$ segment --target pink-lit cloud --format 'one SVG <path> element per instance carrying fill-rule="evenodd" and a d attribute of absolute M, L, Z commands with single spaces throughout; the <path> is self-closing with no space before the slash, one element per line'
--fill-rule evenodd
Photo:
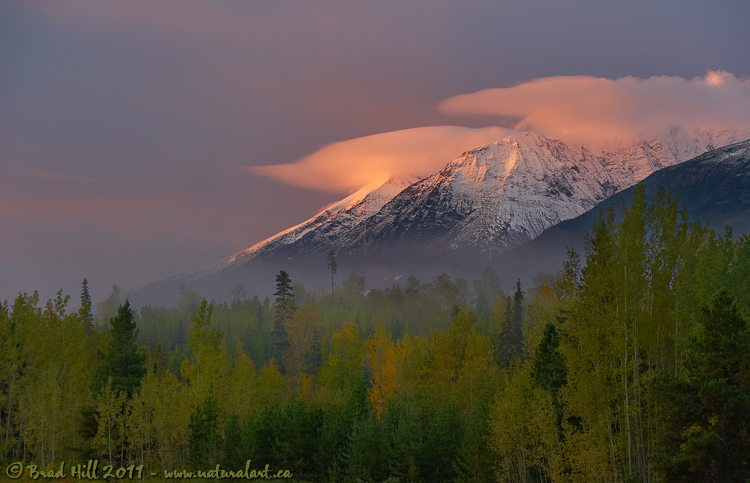
<path fill-rule="evenodd" d="M 658 76 L 642 79 L 628 76 L 614 80 L 587 76 L 564 76 L 541 78 L 506 88 L 494 88 L 452 97 L 442 102 L 439 107 L 443 112 L 456 115 L 490 115 L 520 119 L 516 126 L 517 130 L 532 130 L 552 138 L 581 142 L 594 142 L 621 139 L 651 139 L 673 126 L 678 125 L 688 130 L 705 129 L 742 129 L 750 127 L 750 79 L 741 79 L 728 72 L 718 70 L 689 80 L 678 77 Z"/>
<path fill-rule="evenodd" d="M 741 79 L 726 71 L 709 71 L 706 75 L 688 80 L 680 77 L 658 76 L 645 79 L 626 77 L 613 80 L 588 76 L 562 76 L 537 79 L 507 88 L 495 88 L 449 98 L 438 105 L 442 112 L 453 115 L 489 115 L 504 119 L 519 119 L 514 129 L 492 127 L 473 129 L 454 126 L 424 127 L 388 132 L 335 143 L 324 147 L 294 163 L 245 168 L 252 172 L 293 185 L 333 192 L 350 192 L 370 184 L 384 181 L 394 175 L 429 175 L 466 150 L 501 139 L 513 132 L 530 130 L 555 139 L 586 144 L 654 139 L 672 127 L 679 126 L 689 131 L 705 129 L 718 130 L 750 129 L 750 79 Z"/>
<path fill-rule="evenodd" d="M 474 129 L 454 126 L 432 126 L 387 132 L 334 143 L 326 146 L 294 163 L 244 168 L 252 172 L 298 186 L 332 192 L 350 192 L 370 184 L 385 181 L 395 175 L 407 175 L 426 176 L 438 170 L 464 151 L 504 138 L 513 131 L 499 127 L 491 127 Z"/>

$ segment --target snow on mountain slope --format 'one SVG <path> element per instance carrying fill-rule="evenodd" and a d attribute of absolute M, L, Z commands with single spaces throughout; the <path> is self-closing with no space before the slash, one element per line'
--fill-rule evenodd
<path fill-rule="evenodd" d="M 660 138 L 647 142 L 632 143 L 618 142 L 595 147 L 566 144 L 531 132 L 517 133 L 499 141 L 469 151 L 452 161 L 441 171 L 423 180 L 396 178 L 378 186 L 369 186 L 328 207 L 312 218 L 233 255 L 187 275 L 190 280 L 234 269 L 252 260 L 295 259 L 311 255 L 319 256 L 331 249 L 342 255 L 354 258 L 384 257 L 395 249 L 413 248 L 420 254 L 438 258 L 462 253 L 474 256 L 491 257 L 536 237 L 544 230 L 564 220 L 576 217 L 607 197 L 640 181 L 658 169 L 676 164 L 715 148 L 750 137 L 750 132 L 710 131 L 690 133 L 676 127 Z"/>
<path fill-rule="evenodd" d="M 469 151 L 450 163 L 441 171 L 407 188 L 356 229 L 335 243 L 335 249 L 354 256 L 362 256 L 415 245 L 431 251 L 437 256 L 458 252 L 491 256 L 534 238 L 548 227 L 581 214 L 603 199 L 640 181 L 658 169 L 676 164 L 719 146 L 731 143 L 750 133 L 720 132 L 706 131 L 690 136 L 682 129 L 675 129 L 658 140 L 631 144 L 615 143 L 594 148 L 564 144 L 530 132 L 519 133 L 497 142 Z"/>
<path fill-rule="evenodd" d="M 204 267 L 187 276 L 202 276 L 227 270 L 260 256 L 266 258 L 276 256 L 285 256 L 290 257 L 322 251 L 327 251 L 329 246 L 342 234 L 353 230 L 361 223 L 376 213 L 402 190 L 416 181 L 417 177 L 393 177 L 384 183 L 367 186 L 338 202 L 328 206 L 315 216 L 300 224 L 283 231 L 248 248 Z M 289 247 L 298 247 L 298 250 L 289 250 Z"/>

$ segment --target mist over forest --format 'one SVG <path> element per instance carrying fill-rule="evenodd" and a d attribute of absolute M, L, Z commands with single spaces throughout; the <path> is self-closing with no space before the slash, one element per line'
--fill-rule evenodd
<path fill-rule="evenodd" d="M 648 200 L 641 186 L 619 213 L 603 210 L 586 235 L 584 252 L 570 251 L 561 271 L 503 291 L 498 273 L 488 268 L 471 282 L 443 273 L 427 281 L 411 276 L 385 289 L 365 289 L 365 278 L 355 273 L 340 275 L 335 256 L 328 257 L 328 286 L 312 291 L 281 270 L 275 275 L 273 297 L 258 297 L 237 284 L 229 302 L 210 302 L 195 290 L 183 290 L 175 307 L 148 305 L 135 310 L 117 288 L 102 303 L 92 304 L 86 281 L 82 285 L 79 311 L 69 311 L 70 296 L 61 294 L 43 304 L 35 293 L 0 304 L 1 372 L 0 401 L 0 446 L 3 462 L 24 461 L 55 469 L 61 461 L 84 463 L 91 461 L 158 478 L 212 469 L 238 472 L 245 469 L 289 471 L 293 481 L 716 481 L 742 481 L 750 476 L 750 326 L 750 237 L 716 232 L 697 221 L 690 221 L 673 196 L 660 191 Z"/>

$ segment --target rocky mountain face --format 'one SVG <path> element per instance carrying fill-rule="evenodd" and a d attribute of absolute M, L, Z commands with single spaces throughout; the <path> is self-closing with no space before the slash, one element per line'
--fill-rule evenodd
<path fill-rule="evenodd" d="M 442 170 L 424 179 L 394 178 L 379 186 L 369 186 L 330 206 L 312 218 L 242 251 L 190 273 L 159 282 L 150 286 L 181 284 L 194 287 L 223 286 L 238 280 L 248 286 L 250 277 L 269 277 L 283 266 L 316 272 L 325 272 L 325 254 L 332 249 L 344 264 L 358 271 L 376 265 L 390 273 L 395 266 L 404 271 L 435 262 L 465 266 L 467 259 L 478 266 L 489 264 L 503 253 L 539 236 L 543 231 L 565 220 L 577 217 L 611 195 L 635 184 L 657 171 L 680 163 L 715 148 L 750 138 L 750 132 L 712 131 L 692 133 L 677 128 L 658 139 L 636 143 L 612 143 L 595 147 L 568 144 L 528 132 L 517 133 L 502 140 L 466 152 L 446 165 Z"/>

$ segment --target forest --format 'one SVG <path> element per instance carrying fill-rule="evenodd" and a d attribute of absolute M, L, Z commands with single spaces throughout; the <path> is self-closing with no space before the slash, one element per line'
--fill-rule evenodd
<path fill-rule="evenodd" d="M 339 278 L 333 252 L 321 270 L 321 287 L 306 288 L 282 267 L 268 286 L 275 287 L 273 299 L 251 296 L 239 285 L 232 290 L 230 302 L 212 302 L 186 287 L 179 292 L 174 307 L 147 306 L 134 310 L 116 285 L 107 299 L 93 307 L 86 280 L 81 285 L 80 310 L 69 310 L 70 296 L 61 293 L 44 303 L 37 294 L 22 294 L 0 305 L 0 455 L 4 472 L 14 461 L 56 471 L 64 461 L 69 482 L 73 465 L 97 460 L 99 467 L 134 468 L 145 480 L 163 481 L 168 472 L 246 469 L 290 472 L 282 481 L 307 482 L 741 482 L 750 480 L 750 239 L 689 219 L 674 196 L 661 191 L 648 200 L 642 188 L 619 210 L 604 210 L 587 235 L 585 253 L 570 252 L 560 273 L 540 275 L 504 294 L 499 274 L 489 267 L 471 282 L 443 273 L 428 282 L 410 277 L 386 290 L 366 289 L 365 277 L 354 273 Z M 30 481 L 29 472 L 16 481 Z"/>

